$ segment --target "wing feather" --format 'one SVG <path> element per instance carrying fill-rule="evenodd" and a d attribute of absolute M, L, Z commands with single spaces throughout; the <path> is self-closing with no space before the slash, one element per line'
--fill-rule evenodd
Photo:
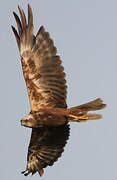
<path fill-rule="evenodd" d="M 69 126 L 68 124 L 64 124 L 64 125 L 52 128 L 43 127 L 41 128 L 33 129 L 32 132 L 31 138 L 28 150 L 29 150 L 28 153 L 27 161 L 28 161 L 27 167 L 27 171 L 32 172 L 32 173 L 37 171 L 39 172 L 43 172 L 43 168 L 48 167 L 46 166 L 51 166 L 55 163 L 54 162 L 58 160 L 64 150 L 64 147 L 69 137 Z"/>
<path fill-rule="evenodd" d="M 18 8 L 20 15 L 23 29 L 26 28 L 27 22 L 26 21 L 26 17 L 24 12 L 22 8 L 18 6 Z"/>
<path fill-rule="evenodd" d="M 33 16 L 31 7 L 28 4 L 28 22 L 26 21 L 26 17 L 24 12 L 18 5 L 18 9 L 20 14 L 20 19 L 18 16 L 15 12 L 13 13 L 17 24 L 18 32 L 16 30 L 13 26 L 12 28 L 16 38 L 20 53 L 23 72 L 27 87 L 32 111 L 38 111 L 42 106 L 57 107 L 66 107 L 66 99 L 67 89 L 64 70 L 63 66 L 61 65 L 61 61 L 60 56 L 57 55 L 57 50 L 52 39 L 50 37 L 49 33 L 45 31 L 44 27 L 42 25 L 40 28 L 36 35 L 36 37 L 33 33 Z"/>
<path fill-rule="evenodd" d="M 21 22 L 18 16 L 14 11 L 13 14 L 15 18 L 18 30 L 19 36 L 22 34 L 22 30 L 23 31 Z"/>

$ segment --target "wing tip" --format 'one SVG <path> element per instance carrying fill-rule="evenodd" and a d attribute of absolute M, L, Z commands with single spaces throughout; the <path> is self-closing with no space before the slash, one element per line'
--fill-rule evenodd
<path fill-rule="evenodd" d="M 44 173 L 44 169 L 42 168 L 38 168 L 38 172 L 40 176 L 43 176 Z"/>
<path fill-rule="evenodd" d="M 32 8 L 28 2 L 28 25 L 33 26 L 33 15 Z"/>

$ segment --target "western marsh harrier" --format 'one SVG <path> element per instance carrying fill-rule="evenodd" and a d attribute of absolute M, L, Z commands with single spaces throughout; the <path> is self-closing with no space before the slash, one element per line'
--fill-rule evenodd
<path fill-rule="evenodd" d="M 23 73 L 25 79 L 28 92 L 31 109 L 30 113 L 25 117 L 21 121 L 21 125 L 32 128 L 32 132 L 29 146 L 28 150 L 26 171 L 21 172 L 26 176 L 31 173 L 34 174 L 37 172 L 42 176 L 44 172 L 44 168 L 53 164 L 61 155 L 64 150 L 64 147 L 69 136 L 69 126 L 68 122 L 81 122 L 83 121 L 100 119 L 102 115 L 93 113 L 87 113 L 90 111 L 99 110 L 105 107 L 101 99 L 97 99 L 88 103 L 71 108 L 67 108 L 66 99 L 66 89 L 67 89 L 65 77 L 64 69 L 61 63 L 61 58 L 57 54 L 57 50 L 49 34 L 42 25 L 36 35 L 33 32 L 33 16 L 31 7 L 28 4 L 28 21 L 22 8 L 18 7 L 20 18 L 18 16 L 15 12 L 13 13 L 16 21 L 17 26 L 17 30 L 12 26 L 13 31 L 16 39 L 20 54 Z"/>

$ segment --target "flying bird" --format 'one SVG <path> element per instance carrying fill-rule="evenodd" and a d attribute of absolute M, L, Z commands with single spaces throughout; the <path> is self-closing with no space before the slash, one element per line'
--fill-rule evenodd
<path fill-rule="evenodd" d="M 26 177 L 30 172 L 33 176 L 37 171 L 41 177 L 44 172 L 44 168 L 53 165 L 54 162 L 58 160 L 64 150 L 65 145 L 69 137 L 70 131 L 69 122 L 84 122 L 88 120 L 96 120 L 102 117 L 100 114 L 90 113 L 88 112 L 91 111 L 100 110 L 106 106 L 100 98 L 84 104 L 71 108 L 67 108 L 66 98 L 67 90 L 64 68 L 63 68 L 60 56 L 57 54 L 57 50 L 52 39 L 49 34 L 42 25 L 35 36 L 33 30 L 34 29 L 33 22 L 33 15 L 32 10 L 30 5 L 28 3 L 28 16 L 27 20 L 24 12 L 22 8 L 18 6 L 20 17 L 13 11 L 17 26 L 17 30 L 12 26 L 13 31 L 16 39 L 20 55 L 23 73 L 27 88 L 29 99 L 31 109 L 29 114 L 21 120 L 21 125 L 27 127 L 32 128 L 31 138 L 28 149 L 26 170 L 22 172 Z"/>

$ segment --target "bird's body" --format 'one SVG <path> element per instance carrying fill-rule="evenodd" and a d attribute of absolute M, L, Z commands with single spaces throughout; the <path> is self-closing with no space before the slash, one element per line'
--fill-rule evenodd
<path fill-rule="evenodd" d="M 44 171 L 43 170 L 46 166 L 51 165 L 60 157 L 62 152 L 64 151 L 64 147 L 69 136 L 69 128 L 68 121 L 80 122 L 90 120 L 100 119 L 102 115 L 88 113 L 88 111 L 92 111 L 101 109 L 105 107 L 105 104 L 103 104 L 101 99 L 97 99 L 88 103 L 75 107 L 71 108 L 67 108 L 66 97 L 67 89 L 64 69 L 61 63 L 60 56 L 57 55 L 57 51 L 51 38 L 48 32 L 47 33 L 42 25 L 36 35 L 34 35 L 33 30 L 33 18 L 32 11 L 30 5 L 28 5 L 28 23 L 23 10 L 19 7 L 18 7 L 21 19 L 14 13 L 17 25 L 18 33 L 14 27 L 12 28 L 16 38 L 21 58 L 23 73 L 25 79 L 28 92 L 31 109 L 30 113 L 25 117 L 21 120 L 21 125 L 32 128 L 32 133 L 30 142 L 28 150 L 27 163 L 26 171 L 23 171 L 24 175 L 33 174 L 37 172 L 42 175 Z"/>

